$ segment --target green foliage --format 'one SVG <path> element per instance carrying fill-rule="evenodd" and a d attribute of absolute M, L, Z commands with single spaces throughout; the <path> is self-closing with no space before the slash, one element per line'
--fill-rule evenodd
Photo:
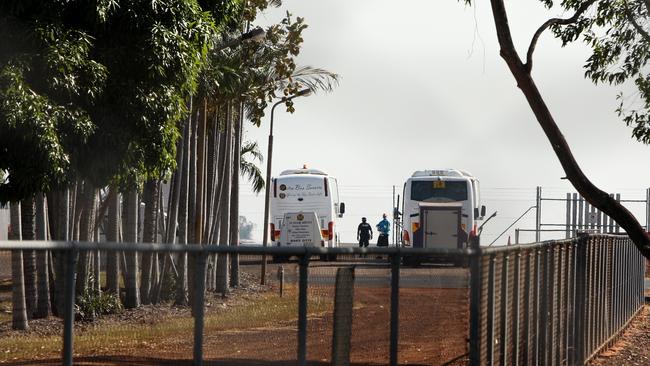
<path fill-rule="evenodd" d="M 114 294 L 97 292 L 91 289 L 87 289 L 83 294 L 76 299 L 75 304 L 75 319 L 82 321 L 94 321 L 98 316 L 117 313 L 124 309 L 123 308 L 118 296 Z"/>
<path fill-rule="evenodd" d="M 239 218 L 238 223 L 240 235 L 241 240 L 242 239 L 248 239 L 248 240 L 252 239 L 252 232 L 256 226 L 254 222 L 248 221 L 246 217 L 240 215 Z"/>
<path fill-rule="evenodd" d="M 257 142 L 253 142 L 247 141 L 242 145 L 240 157 L 240 168 L 241 174 L 247 178 L 252 183 L 254 192 L 257 193 L 261 192 L 265 186 L 265 179 L 259 167 L 255 164 L 255 160 L 263 163 L 263 156 L 260 150 Z M 252 158 L 249 160 L 249 156 Z"/>
<path fill-rule="evenodd" d="M 161 176 L 173 167 L 176 143 L 179 133 L 177 124 L 185 113 L 185 99 L 197 89 L 197 80 L 210 46 L 218 31 L 233 26 L 242 16 L 244 0 L 210 0 L 123 2 L 100 0 L 93 2 L 46 0 L 15 0 L 0 2 L 0 90 L 0 169 L 8 172 L 8 179 L 0 185 L 0 201 L 19 199 L 37 191 L 48 191 L 72 177 L 89 179 L 99 186 L 112 181 L 124 186 Z"/>
<path fill-rule="evenodd" d="M 636 88 L 636 95 L 630 97 L 618 96 L 619 101 L 618 114 L 628 126 L 633 127 L 633 137 L 646 144 L 650 143 L 650 79 L 648 62 L 650 61 L 650 8 L 650 2 L 641 0 L 565 0 L 561 4 L 563 9 L 574 12 L 582 6 L 595 3 L 590 9 L 581 15 L 575 23 L 552 27 L 555 36 L 562 40 L 563 45 L 582 39 L 591 49 L 591 54 L 584 65 L 586 77 L 591 79 L 595 83 L 605 83 L 617 85 L 632 81 Z"/>

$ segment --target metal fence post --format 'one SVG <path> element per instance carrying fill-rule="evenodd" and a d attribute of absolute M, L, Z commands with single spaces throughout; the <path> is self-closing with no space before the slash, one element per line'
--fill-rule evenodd
<path fill-rule="evenodd" d="M 298 312 L 299 310 L 298 319 L 298 342 L 297 351 L 298 365 L 302 366 L 306 366 L 306 348 L 307 344 L 306 340 L 307 336 L 307 306 L 308 278 L 308 273 L 310 257 L 310 254 L 306 254 L 299 259 L 299 305 Z"/>
<path fill-rule="evenodd" d="M 487 356 L 487 361 L 490 365 L 494 364 L 494 345 L 495 329 L 494 319 L 496 318 L 495 307 L 495 291 L 496 293 L 495 284 L 495 277 L 496 257 L 493 253 L 490 257 L 489 266 L 488 288 L 487 311 L 487 350 L 486 348 Z"/>
<path fill-rule="evenodd" d="M 399 252 L 391 256 L 391 301 L 390 324 L 390 366 L 396 366 L 398 363 L 398 341 L 399 319 L 399 294 L 400 268 L 401 256 Z"/>
<path fill-rule="evenodd" d="M 204 306 L 205 286 L 206 258 L 205 253 L 201 252 L 196 254 L 196 274 L 194 278 L 195 293 L 194 300 L 194 359 L 193 366 L 199 366 L 203 365 L 203 341 L 204 319 Z"/>
<path fill-rule="evenodd" d="M 583 365 L 585 358 L 585 326 L 586 282 L 587 276 L 586 272 L 587 256 L 587 235 L 580 235 L 577 242 L 575 280 L 574 322 L 572 342 L 573 356 L 570 363 L 572 365 Z"/>
<path fill-rule="evenodd" d="M 536 242 L 540 242 L 541 235 L 541 211 L 542 193 L 542 189 L 539 185 L 536 189 L 536 221 L 535 225 L 536 227 L 535 236 L 535 240 Z"/>
<path fill-rule="evenodd" d="M 64 298 L 64 308 L 63 312 L 64 322 L 63 352 L 63 365 L 68 366 L 73 365 L 73 338 L 74 316 L 75 292 L 75 277 L 77 258 L 77 250 L 71 249 L 66 252 L 65 257 L 66 262 L 65 271 Z"/>
<path fill-rule="evenodd" d="M 336 279 L 334 305 L 332 338 L 331 363 L 334 366 L 348 366 L 350 363 L 350 346 L 353 318 L 354 288 L 354 267 L 342 267 L 337 269 Z"/>
<path fill-rule="evenodd" d="M 500 333 L 499 337 L 500 345 L 500 365 L 507 366 L 508 361 L 509 341 L 510 335 L 508 331 L 509 319 L 510 315 L 508 311 L 509 294 L 508 291 L 509 286 L 508 281 L 508 277 L 510 254 L 507 253 L 502 256 L 502 263 L 500 277 Z"/>
<path fill-rule="evenodd" d="M 472 240 L 472 249 L 476 251 L 470 258 L 470 356 L 469 354 L 470 365 L 479 365 L 481 352 L 480 346 L 481 344 L 480 336 L 481 314 L 481 287 L 482 283 L 481 274 L 481 262 L 482 258 L 480 252 L 480 248 L 478 240 Z"/>

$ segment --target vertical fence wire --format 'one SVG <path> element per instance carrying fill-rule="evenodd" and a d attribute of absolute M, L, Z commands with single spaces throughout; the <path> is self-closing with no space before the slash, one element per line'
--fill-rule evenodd
<path fill-rule="evenodd" d="M 480 339 L 470 339 L 470 365 L 583 365 L 611 342 L 613 338 L 622 331 L 643 305 L 644 260 L 629 238 L 621 236 L 594 234 L 583 234 L 575 239 L 540 243 L 529 246 L 520 246 L 482 253 L 475 263 L 478 268 L 472 270 L 472 286 L 471 336 Z"/>

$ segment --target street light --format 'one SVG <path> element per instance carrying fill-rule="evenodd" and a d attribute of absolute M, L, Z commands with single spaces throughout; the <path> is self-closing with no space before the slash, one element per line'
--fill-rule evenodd
<path fill-rule="evenodd" d="M 273 105 L 271 111 L 270 124 L 270 128 L 268 140 L 267 165 L 266 175 L 264 217 L 263 246 L 267 247 L 269 224 L 270 187 L 271 173 L 272 162 L 273 140 L 273 133 L 274 111 L 277 106 L 298 97 L 311 95 L 311 89 L 303 89 L 290 96 L 284 97 Z M 262 259 L 261 280 L 261 284 L 265 285 L 266 267 L 267 259 L 264 253 Z"/>
<path fill-rule="evenodd" d="M 266 33 L 262 27 L 257 27 L 243 34 L 239 37 L 232 39 L 216 46 L 215 51 L 219 51 L 227 48 L 231 48 L 239 45 L 240 44 L 248 41 L 258 43 L 264 40 L 266 36 Z"/>

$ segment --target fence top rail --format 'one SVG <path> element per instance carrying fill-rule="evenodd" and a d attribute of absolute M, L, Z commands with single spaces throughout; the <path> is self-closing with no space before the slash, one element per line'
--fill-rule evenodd
<path fill-rule="evenodd" d="M 420 248 L 386 247 L 371 247 L 367 248 L 349 247 L 342 248 L 312 247 L 280 247 L 256 245 L 206 245 L 188 244 L 130 243 L 96 242 L 34 241 L 0 241 L 0 250 L 39 250 L 114 251 L 143 252 L 210 253 L 219 253 L 249 255 L 295 255 L 299 256 L 328 254 L 347 255 L 352 254 L 425 255 L 457 256 L 466 255 L 476 255 L 478 251 L 470 249 Z"/>
<path fill-rule="evenodd" d="M 619 234 L 579 233 L 578 237 L 559 240 L 549 240 L 540 242 L 524 244 L 519 244 L 507 246 L 502 246 L 482 247 L 479 254 L 486 255 L 509 252 L 514 253 L 535 250 L 541 250 L 552 247 L 570 244 L 577 244 L 581 240 L 587 240 L 593 238 L 602 238 L 619 239 L 628 235 L 624 234 Z"/>

